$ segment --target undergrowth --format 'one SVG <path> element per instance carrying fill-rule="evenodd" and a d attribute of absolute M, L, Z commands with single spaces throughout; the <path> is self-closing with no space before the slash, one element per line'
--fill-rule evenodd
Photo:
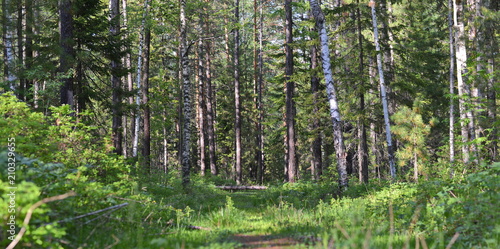
<path fill-rule="evenodd" d="M 279 184 L 260 191 L 227 192 L 216 188 L 217 185 L 234 183 L 223 178 L 193 176 L 188 189 L 182 186 L 178 171 L 174 169 L 166 173 L 141 174 L 138 165 L 113 155 L 109 141 L 94 134 L 95 128 L 73 117 L 67 107 L 52 108 L 52 116 L 46 117 L 28 110 L 25 104 L 13 100 L 10 95 L 0 97 L 0 138 L 14 137 L 16 142 L 16 206 L 15 210 L 16 232 L 20 229 L 29 207 L 41 199 L 74 191 L 77 195 L 60 201 L 47 203 L 36 209 L 19 246 L 25 248 L 234 248 L 243 246 L 233 238 L 238 234 L 293 238 L 299 248 L 500 248 L 500 163 L 484 166 L 472 173 L 451 179 L 438 178 L 416 183 L 392 183 L 375 180 L 367 184 L 354 184 L 343 193 L 339 193 L 336 183 L 304 181 L 292 184 Z M 1 167 L 0 172 L 0 213 L 1 221 L 0 246 L 8 246 L 9 192 L 6 167 Z M 5 140 L 0 143 L 0 164 L 6 165 L 9 157 Z"/>

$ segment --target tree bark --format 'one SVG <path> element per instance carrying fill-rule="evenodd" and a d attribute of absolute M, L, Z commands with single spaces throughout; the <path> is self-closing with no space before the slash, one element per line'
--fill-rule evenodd
<path fill-rule="evenodd" d="M 73 24 L 72 5 L 70 0 L 59 0 L 59 23 L 60 37 L 59 41 L 61 48 L 61 52 L 59 60 L 59 72 L 63 75 L 62 85 L 60 89 L 61 104 L 66 104 L 70 105 L 71 109 L 74 109 L 73 77 L 73 75 L 69 75 L 74 59 L 75 53 L 73 45 L 74 45 L 73 38 Z"/>
<path fill-rule="evenodd" d="M 215 122 L 215 115 L 214 111 L 213 102 L 214 97 L 212 83 L 212 76 L 211 69 L 212 65 L 211 58 L 211 47 L 212 47 L 210 39 L 206 39 L 204 47 L 205 51 L 205 89 L 206 97 L 205 95 L 206 103 L 205 101 L 207 114 L 206 118 L 207 126 L 208 145 L 209 153 L 209 161 L 210 171 L 212 175 L 218 175 L 217 160 L 216 155 L 216 151 L 215 128 L 214 130 Z M 211 33 L 209 22 L 208 12 L 205 20 L 205 29 L 208 34 L 212 34 Z M 210 0 L 206 0 L 207 5 Z"/>
<path fill-rule="evenodd" d="M 322 156 L 322 140 L 320 128 L 320 119 L 317 115 L 319 111 L 319 104 L 320 94 L 319 90 L 320 78 L 317 76 L 316 71 L 318 68 L 318 50 L 316 45 L 311 46 L 311 71 L 314 73 L 311 77 L 311 90 L 313 97 L 313 114 L 312 129 L 314 133 L 314 139 L 311 145 L 311 150 L 312 154 L 311 161 L 311 171 L 313 179 L 319 181 L 322 174 L 322 163 L 323 165 Z"/>
<path fill-rule="evenodd" d="M 143 134 L 142 149 L 143 165 L 146 172 L 151 173 L 151 157 L 150 159 L 151 151 L 151 115 L 149 103 L 149 85 L 150 63 L 150 54 L 151 34 L 151 30 L 148 24 L 146 22 L 144 25 L 144 40 L 143 63 L 143 69 L 142 82 L 143 86 L 142 93 L 142 102 L 144 119 L 143 122 Z M 146 18 L 148 17 L 150 5 L 149 0 L 145 0 L 145 6 Z"/>
<path fill-rule="evenodd" d="M 201 57 L 203 53 L 203 44 L 202 40 L 198 40 L 198 51 L 196 52 L 196 56 L 198 61 L 197 70 L 197 81 L 198 85 L 197 90 L 197 110 L 198 118 L 197 116 L 198 138 L 198 149 L 199 157 L 198 157 L 200 169 L 200 174 L 204 177 L 207 169 L 205 161 L 206 157 L 205 135 L 206 130 L 205 119 L 206 115 L 205 90 L 205 81 L 204 76 L 203 61 Z"/>
<path fill-rule="evenodd" d="M 235 163 L 235 180 L 238 185 L 242 183 L 242 158 L 241 135 L 241 110 L 240 87 L 239 52 L 240 48 L 240 36 L 239 27 L 236 27 L 234 31 L 234 49 L 233 53 L 234 69 L 234 82 L 235 104 Z M 235 1 L 234 23 L 239 26 L 239 0 Z"/>
<path fill-rule="evenodd" d="M 3 40 L 4 58 L 3 62 L 4 70 L 4 79 L 8 84 L 10 90 L 15 92 L 16 89 L 15 85 L 16 77 L 14 72 L 15 54 L 14 48 L 13 25 L 12 21 L 13 15 L 12 2 L 9 0 L 2 0 L 3 26 Z"/>
<path fill-rule="evenodd" d="M 25 66 L 27 69 L 32 68 L 33 60 L 34 56 L 33 45 L 33 40 L 34 34 L 33 30 L 34 24 L 33 0 L 26 0 L 26 25 L 25 30 L 26 36 L 25 47 L 26 61 Z M 34 98 L 34 92 L 31 91 L 35 82 L 31 79 L 26 79 L 26 88 L 25 99 L 28 103 L 33 104 Z"/>
<path fill-rule="evenodd" d="M 452 7 L 453 3 L 453 0 L 448 0 L 448 19 L 449 41 L 450 64 L 449 67 L 449 92 L 450 96 L 449 119 L 449 160 L 451 165 L 452 171 L 451 175 L 453 176 L 454 172 L 454 167 L 453 167 L 455 160 L 455 133 L 454 129 L 455 121 L 455 103 L 454 99 L 455 93 L 455 79 L 454 72 L 455 66 L 454 68 L 455 60 L 454 42 L 453 25 L 453 11 Z"/>
<path fill-rule="evenodd" d="M 182 180 L 182 182 L 185 187 L 189 184 L 190 180 L 191 160 L 190 142 L 191 136 L 191 120 L 192 116 L 191 97 L 191 88 L 189 64 L 189 57 L 188 59 L 189 48 L 187 40 L 187 22 L 185 13 L 186 5 L 186 0 L 180 0 L 180 53 L 181 51 L 180 59 L 182 79 L 182 118 L 183 116 L 182 125 L 181 150 Z"/>
<path fill-rule="evenodd" d="M 296 148 L 295 133 L 295 105 L 294 101 L 295 83 L 291 79 L 293 72 L 294 63 L 293 62 L 293 50 L 290 44 L 293 43 L 293 24 L 291 0 L 285 0 L 285 68 L 286 100 L 285 99 L 286 107 L 285 119 L 286 131 L 286 145 L 287 159 L 286 163 L 288 168 L 287 173 L 287 182 L 295 182 L 297 175 Z"/>
<path fill-rule="evenodd" d="M 460 1 L 454 0 L 454 18 L 455 40 L 456 65 L 457 75 L 457 80 L 459 99 L 459 106 L 462 142 L 462 154 L 463 162 L 466 163 L 470 162 L 470 148 L 468 144 L 470 140 L 470 136 L 468 128 L 468 122 L 466 122 L 470 117 L 467 109 L 468 101 L 466 100 L 470 98 L 470 89 L 466 82 L 466 75 L 468 71 L 466 66 L 467 54 L 465 43 L 465 32 L 463 20 L 463 3 Z"/>
<path fill-rule="evenodd" d="M 380 89 L 382 102 L 383 106 L 384 118 L 386 132 L 387 148 L 390 174 L 392 179 L 395 179 L 396 175 L 395 160 L 394 153 L 394 149 L 392 144 L 392 140 L 390 120 L 388 106 L 387 94 L 386 89 L 384 78 L 384 73 L 382 61 L 382 56 L 379 41 L 377 20 L 375 6 L 376 5 L 374 0 L 371 0 L 370 3 L 371 9 L 375 43 L 377 55 L 377 65 L 379 77 Z"/>
<path fill-rule="evenodd" d="M 112 56 L 111 63 L 111 75 L 112 97 L 112 139 L 116 154 L 123 154 L 122 143 L 123 138 L 122 127 L 122 117 L 123 113 L 122 108 L 122 89 L 121 78 L 119 74 L 119 70 L 121 67 L 120 63 L 121 59 L 119 54 L 121 51 L 120 45 L 116 44 L 120 39 L 120 4 L 119 0 L 110 0 L 110 31 L 112 38 L 112 46 L 115 50 L 115 52 Z"/>
<path fill-rule="evenodd" d="M 361 13 L 359 7 L 357 7 L 356 12 L 357 20 L 358 42 L 360 48 L 359 61 L 359 75 L 360 79 L 359 96 L 359 106 L 360 116 L 358 120 L 358 171 L 359 181 L 362 183 L 368 183 L 368 150 L 366 130 L 365 119 L 365 89 L 364 73 L 365 75 L 364 62 L 363 37 L 362 33 L 361 24 Z M 359 0 L 357 0 L 357 4 L 359 5 Z"/>
<path fill-rule="evenodd" d="M 323 71 L 325 79 L 328 99 L 330 108 L 330 115 L 333 123 L 334 143 L 337 159 L 337 168 L 339 176 L 339 186 L 343 189 L 347 188 L 348 184 L 347 165 L 346 159 L 347 155 L 345 150 L 340 111 L 338 105 L 336 89 L 335 89 L 331 67 L 328 37 L 324 24 L 325 18 L 323 13 L 319 5 L 316 0 L 309 0 L 312 13 L 316 21 L 316 25 L 319 33 L 321 49 L 321 56 L 323 67 Z"/>

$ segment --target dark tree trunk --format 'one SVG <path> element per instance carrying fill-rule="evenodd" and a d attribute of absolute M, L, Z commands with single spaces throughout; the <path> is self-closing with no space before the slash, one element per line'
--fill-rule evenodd
<path fill-rule="evenodd" d="M 365 73 L 364 64 L 364 60 L 363 39 L 361 25 L 361 13 L 359 7 L 356 10 L 357 21 L 358 37 L 358 42 L 360 49 L 359 60 L 360 58 L 359 67 L 359 74 L 360 79 L 359 94 L 359 105 L 360 117 L 358 120 L 358 169 L 359 181 L 363 183 L 368 183 L 368 151 L 366 130 L 365 119 L 365 92 L 365 78 L 363 77 Z M 359 0 L 357 0 L 357 4 L 359 5 Z"/>
<path fill-rule="evenodd" d="M 287 178 L 288 182 L 295 182 L 297 175 L 296 148 L 295 133 L 295 105 L 294 101 L 295 83 L 290 79 L 293 74 L 293 51 L 291 45 L 293 42 L 293 28 L 292 11 L 291 0 L 285 0 L 285 66 L 286 98 L 285 102 L 286 104 L 285 123 L 286 127 L 286 142 L 287 162 L 286 160 L 287 168 Z"/>
<path fill-rule="evenodd" d="M 64 74 L 62 85 L 60 89 L 60 100 L 61 104 L 69 104 L 72 110 L 74 107 L 73 82 L 73 75 L 67 75 L 71 68 L 73 64 L 75 52 L 74 50 L 73 31 L 73 21 L 71 0 L 61 0 L 59 3 L 59 22 L 60 38 L 59 42 L 61 47 L 61 53 L 59 61 L 60 64 L 59 69 L 59 73 Z"/>
<path fill-rule="evenodd" d="M 120 55 L 121 49 L 117 43 L 120 39 L 120 5 L 119 0 L 110 0 L 110 14 L 111 24 L 110 31 L 112 38 L 113 47 L 115 50 L 111 60 L 111 75 L 112 97 L 112 133 L 113 143 L 115 150 L 116 154 L 123 154 L 122 143 L 123 136 L 122 129 L 122 89 L 121 78 L 119 74 L 119 71 L 121 67 L 120 62 L 121 60 Z"/>
<path fill-rule="evenodd" d="M 242 158 L 241 135 L 241 110 L 240 87 L 240 78 L 239 63 L 240 35 L 239 28 L 234 29 L 234 49 L 233 53 L 234 67 L 234 82 L 235 104 L 235 162 L 235 180 L 238 185 L 242 183 Z M 235 5 L 235 23 L 238 24 L 239 22 L 239 0 L 236 0 Z"/>
<path fill-rule="evenodd" d="M 25 48 L 26 61 L 25 65 L 28 70 L 30 67 L 31 69 L 34 55 L 33 48 L 33 38 L 34 34 L 33 29 L 34 23 L 33 0 L 26 0 L 26 24 L 25 31 L 26 35 Z M 26 88 L 25 99 L 28 103 L 33 104 L 33 97 L 34 93 L 32 92 L 33 84 L 34 83 L 32 79 L 26 79 Z"/>
<path fill-rule="evenodd" d="M 313 113 L 314 117 L 312 123 L 312 129 L 314 133 L 314 139 L 311 146 L 312 157 L 311 160 L 311 169 L 312 175 L 314 180 L 319 180 L 322 173 L 322 140 L 320 128 L 320 118 L 318 117 L 319 107 L 320 93 L 319 91 L 320 79 L 317 75 L 318 65 L 318 50 L 316 45 L 311 47 L 311 69 L 313 74 L 311 78 L 311 91 L 313 95 Z"/>
<path fill-rule="evenodd" d="M 145 25 L 144 34 L 143 63 L 142 86 L 142 101 L 144 117 L 143 118 L 143 127 L 142 155 L 144 162 L 144 168 L 146 172 L 151 172 L 151 130 L 150 114 L 149 99 L 149 77 L 150 55 L 151 31 L 148 25 Z M 146 7 L 146 9 L 149 9 L 149 3 Z"/>

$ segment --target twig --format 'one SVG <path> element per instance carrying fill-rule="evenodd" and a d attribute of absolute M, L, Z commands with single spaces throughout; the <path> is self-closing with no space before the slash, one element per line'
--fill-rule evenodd
<path fill-rule="evenodd" d="M 28 210 L 25 218 L 23 222 L 23 226 L 15 238 L 8 246 L 6 249 L 13 249 L 19 242 L 25 233 L 30 221 L 33 211 L 40 206 L 47 203 L 55 201 L 64 199 L 71 196 L 75 196 L 77 194 L 73 191 L 69 192 L 61 195 L 45 198 L 32 205 Z"/>
<path fill-rule="evenodd" d="M 128 203 L 124 203 L 117 205 L 106 208 L 99 210 L 95 211 L 85 214 L 71 218 L 60 221 L 58 221 L 58 223 L 62 223 L 77 219 L 83 218 L 88 216 L 100 213 L 105 211 L 114 209 L 118 209 L 128 205 Z M 112 210 L 114 211 L 116 210 Z M 51 224 L 50 222 L 49 224 Z"/>
<path fill-rule="evenodd" d="M 105 248 L 105 249 L 109 249 L 113 247 L 119 243 L 120 241 L 113 233 L 112 236 L 115 240 L 116 241 L 112 244 L 106 247 Z"/>
<path fill-rule="evenodd" d="M 455 243 L 459 236 L 459 233 L 458 232 L 454 234 L 454 235 L 447 246 L 446 245 L 446 249 L 451 249 L 453 244 Z"/>

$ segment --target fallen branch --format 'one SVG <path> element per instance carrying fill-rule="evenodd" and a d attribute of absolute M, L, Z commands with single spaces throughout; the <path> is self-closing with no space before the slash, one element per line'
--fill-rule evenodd
<path fill-rule="evenodd" d="M 267 186 L 217 186 L 215 187 L 221 189 L 226 190 L 263 190 L 267 189 Z"/>
<path fill-rule="evenodd" d="M 6 249 L 13 249 L 19 242 L 25 233 L 30 221 L 33 211 L 40 206 L 47 203 L 55 201 L 64 199 L 71 196 L 75 196 L 77 194 L 73 191 L 68 192 L 68 193 L 56 196 L 45 198 L 32 205 L 28 210 L 25 218 L 23 222 L 23 226 L 15 238 L 8 246 Z"/>
<path fill-rule="evenodd" d="M 117 205 L 106 208 L 99 210 L 95 211 L 85 214 L 71 218 L 60 221 L 58 221 L 58 223 L 62 223 L 77 219 L 78 219 L 93 215 L 106 211 L 114 209 L 116 209 L 112 211 L 116 211 L 118 209 L 128 205 L 128 203 L 124 203 Z"/>

